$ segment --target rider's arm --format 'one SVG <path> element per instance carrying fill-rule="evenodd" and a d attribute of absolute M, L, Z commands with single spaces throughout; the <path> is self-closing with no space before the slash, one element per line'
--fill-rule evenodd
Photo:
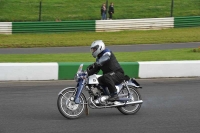
<path fill-rule="evenodd" d="M 99 71 L 100 69 L 95 63 L 93 64 L 89 66 L 88 66 L 87 70 L 88 76 L 95 74 L 97 74 Z"/>
<path fill-rule="evenodd" d="M 98 66 L 101 66 L 109 60 L 110 60 L 111 52 L 107 52 L 103 54 L 102 57 L 97 60 L 96 63 Z"/>

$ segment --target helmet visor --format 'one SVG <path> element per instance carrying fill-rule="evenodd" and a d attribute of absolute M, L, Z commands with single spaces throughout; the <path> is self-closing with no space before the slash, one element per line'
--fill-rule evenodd
<path fill-rule="evenodd" d="M 98 49 L 99 45 L 95 45 L 97 46 L 91 47 L 90 51 L 93 53 Z"/>

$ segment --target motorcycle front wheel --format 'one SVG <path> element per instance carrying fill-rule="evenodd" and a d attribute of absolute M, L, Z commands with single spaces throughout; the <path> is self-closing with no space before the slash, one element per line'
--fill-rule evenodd
<path fill-rule="evenodd" d="M 62 92 L 63 93 L 59 95 L 57 101 L 57 106 L 60 113 L 65 117 L 69 119 L 75 119 L 81 116 L 84 111 L 86 107 L 86 100 L 84 95 L 82 92 L 81 94 L 79 98 L 80 98 L 80 103 L 78 104 L 77 105 L 74 101 L 74 97 L 75 89 L 66 89 L 66 90 Z"/>
<path fill-rule="evenodd" d="M 121 113 L 127 115 L 136 114 L 139 110 L 141 108 L 141 104 L 130 104 L 132 105 L 128 105 L 117 107 L 117 108 Z M 129 86 L 132 99 L 131 97 L 132 102 L 133 101 L 137 101 L 142 99 L 140 94 L 139 91 L 132 86 Z M 122 94 L 128 94 L 128 90 L 125 88 L 119 93 Z"/>

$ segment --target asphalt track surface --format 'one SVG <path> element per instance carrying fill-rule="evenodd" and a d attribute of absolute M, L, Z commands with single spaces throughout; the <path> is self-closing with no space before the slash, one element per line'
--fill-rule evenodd
<path fill-rule="evenodd" d="M 90 44 L 87 45 L 89 46 L 75 47 L 62 47 L 38 48 L 0 48 L 0 54 L 48 54 L 65 53 L 85 53 L 90 52 Z M 131 45 L 120 45 L 108 46 L 112 51 L 117 52 L 133 52 L 140 51 L 157 50 L 166 50 L 171 49 L 188 48 L 196 48 L 200 46 L 200 42 L 191 42 L 193 43 L 188 43 L 164 44 L 149 44 Z"/>
<path fill-rule="evenodd" d="M 139 133 L 199 133 L 200 129 L 200 99 L 199 101 L 200 93 L 200 78 L 173 78 L 167 79 L 161 78 L 163 79 L 138 79 L 138 81 L 143 87 L 143 89 L 139 90 L 142 96 L 144 102 L 139 112 L 135 115 L 123 115 L 116 108 L 106 109 L 90 109 L 89 117 L 84 114 L 79 119 L 69 120 L 63 117 L 59 112 L 57 108 L 57 95 L 64 87 L 75 86 L 75 81 L 34 81 L 6 82 L 0 81 L 0 133 L 77 133 L 81 132 L 90 133 L 128 133 L 132 132 Z M 178 44 L 166 44 L 158 45 L 158 44 L 119 46 L 114 46 L 108 47 L 114 51 L 121 52 L 156 50 L 184 48 L 194 48 L 199 47 L 200 43 L 182 43 Z M 66 48 L 39 48 L 25 49 L 21 48 L 13 49 L 8 49 L 0 48 L 0 54 L 22 54 L 55 53 L 64 53 L 89 52 L 88 47 L 70 47 Z"/>
<path fill-rule="evenodd" d="M 138 79 L 138 81 L 143 87 L 143 89 L 139 90 L 142 96 L 144 102 L 139 112 L 134 115 L 123 115 L 116 108 L 106 109 L 90 109 L 89 117 L 84 114 L 78 119 L 72 120 L 65 119 L 59 112 L 56 103 L 59 91 L 68 86 L 75 86 L 75 81 L 42 81 L 0 82 L 0 133 L 84 133 L 150 133 L 199 133 L 200 129 L 200 99 L 199 101 L 200 93 L 200 78 L 171 78 L 169 79 Z"/>

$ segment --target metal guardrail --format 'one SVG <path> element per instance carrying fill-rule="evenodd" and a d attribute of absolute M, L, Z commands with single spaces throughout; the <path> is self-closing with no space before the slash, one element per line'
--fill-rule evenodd
<path fill-rule="evenodd" d="M 174 26 L 175 28 L 184 27 L 196 27 L 200 26 L 200 16 L 191 16 L 189 17 L 178 17 L 174 19 Z"/>
<path fill-rule="evenodd" d="M 95 20 L 70 21 L 50 22 L 0 22 L 0 34 L 25 33 L 36 33 L 57 32 L 77 32 L 82 31 L 103 32 L 113 31 L 130 30 L 154 30 L 170 28 L 189 27 L 196 27 L 200 26 L 200 16 L 191 16 L 189 17 L 179 17 L 159 18 L 139 19 L 129 19 L 109 20 L 99 20 L 93 21 Z"/>
<path fill-rule="evenodd" d="M 13 22 L 12 33 L 37 33 L 54 32 L 66 32 L 83 31 L 95 31 L 95 21 L 93 20 L 90 20 L 86 21 L 70 21 L 52 22 Z"/>
<path fill-rule="evenodd" d="M 12 22 L 0 22 L 0 34 L 12 34 Z"/>
<path fill-rule="evenodd" d="M 133 19 L 115 20 L 110 20 L 106 21 L 102 20 L 97 20 L 96 23 L 96 32 L 113 31 L 130 30 L 155 30 L 162 29 L 173 28 L 174 26 L 174 18 L 172 17 L 168 18 L 158 18 L 140 19 Z"/>

